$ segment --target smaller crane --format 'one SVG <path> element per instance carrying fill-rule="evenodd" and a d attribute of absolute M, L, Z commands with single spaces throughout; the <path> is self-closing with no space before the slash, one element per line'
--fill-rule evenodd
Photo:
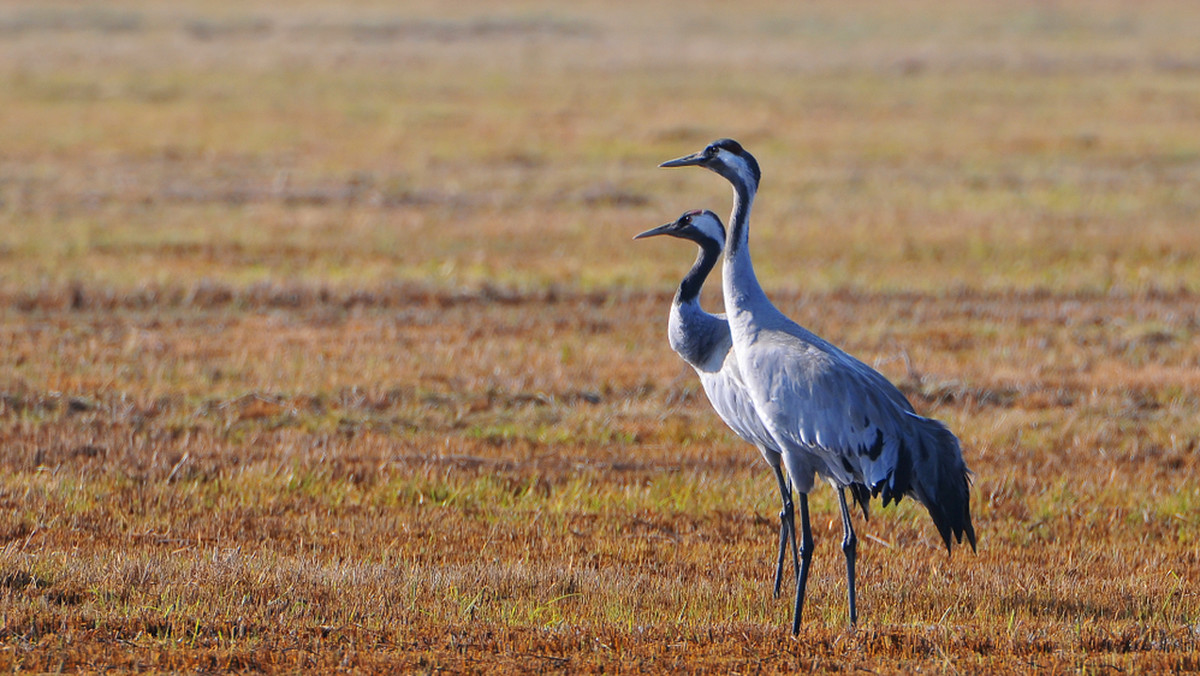
<path fill-rule="evenodd" d="M 682 280 L 671 305 L 668 327 L 669 342 L 672 349 L 696 371 L 707 397 L 720 418 L 742 439 L 757 447 L 763 458 L 773 470 L 782 499 L 777 565 L 774 578 L 774 596 L 779 597 L 787 549 L 790 541 L 797 577 L 799 572 L 791 483 L 785 478 L 781 463 L 781 452 L 759 418 L 742 380 L 737 361 L 731 353 L 732 341 L 729 325 L 724 316 L 711 314 L 701 308 L 699 300 L 701 290 L 709 274 L 721 257 L 725 241 L 725 228 L 718 216 L 706 209 L 684 212 L 677 220 L 636 235 L 634 239 L 665 235 L 692 241 L 698 245 L 699 253 L 693 266 Z"/>

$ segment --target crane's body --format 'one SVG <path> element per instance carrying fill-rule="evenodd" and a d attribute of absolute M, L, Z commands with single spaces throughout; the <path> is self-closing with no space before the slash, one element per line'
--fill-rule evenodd
<path fill-rule="evenodd" d="M 761 177 L 756 160 L 735 141 L 721 138 L 695 154 L 667 162 L 661 166 L 703 166 L 726 178 L 734 188 L 734 203 L 723 261 L 723 293 L 733 349 L 741 377 L 756 413 L 778 448 L 792 485 L 798 490 L 801 515 L 800 565 L 794 610 L 793 633 L 798 633 L 813 543 L 808 521 L 807 496 L 819 475 L 838 489 L 843 524 L 851 623 L 857 620 L 854 569 L 857 543 L 845 497 L 845 487 L 866 513 L 870 497 L 881 494 L 884 506 L 909 494 L 927 507 L 949 551 L 952 538 L 976 545 L 969 509 L 969 476 L 957 438 L 940 422 L 917 415 L 903 394 L 881 374 L 789 319 L 770 302 L 758 281 L 748 249 L 750 209 Z"/>
<path fill-rule="evenodd" d="M 741 375 L 738 362 L 732 351 L 732 336 L 726 316 L 706 312 L 700 305 L 700 292 L 708 275 L 721 258 L 725 240 L 724 226 L 716 215 L 708 211 L 688 211 L 675 221 L 641 233 L 635 239 L 664 235 L 690 240 L 697 244 L 700 250 L 694 265 L 681 282 L 672 302 L 668 324 L 669 343 L 672 349 L 694 369 L 711 404 L 718 415 L 739 437 L 755 446 L 773 471 L 783 502 L 780 518 L 780 534 L 777 564 L 774 579 L 774 594 L 779 595 L 786 552 L 790 541 L 798 569 L 798 563 L 794 533 L 794 510 L 791 490 L 781 467 L 782 454 L 775 445 L 774 439 L 758 415 Z"/>

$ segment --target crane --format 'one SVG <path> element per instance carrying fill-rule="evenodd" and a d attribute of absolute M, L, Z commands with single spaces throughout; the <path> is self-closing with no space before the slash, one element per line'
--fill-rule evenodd
<path fill-rule="evenodd" d="M 850 622 L 857 622 L 855 583 L 856 539 L 845 494 L 847 488 L 866 516 L 869 499 L 879 495 L 885 507 L 909 495 L 926 507 L 949 553 L 954 538 L 961 545 L 964 535 L 974 550 L 976 541 L 969 508 L 969 475 L 957 437 L 940 421 L 918 415 L 904 395 L 883 375 L 788 318 L 769 301 L 755 274 L 749 251 L 749 214 L 762 176 L 756 159 L 733 139 L 717 139 L 699 152 L 662 163 L 662 167 L 702 166 L 729 180 L 735 194 L 728 239 L 723 259 L 723 294 L 735 358 L 756 412 L 782 452 L 782 462 L 799 497 L 801 523 L 800 564 L 794 607 L 792 633 L 798 635 L 810 562 L 814 547 L 809 520 L 807 496 L 819 475 L 837 490 L 843 526 L 842 550 L 845 554 Z"/>
<path fill-rule="evenodd" d="M 755 446 L 773 471 L 782 499 L 778 554 L 774 580 L 774 597 L 779 597 L 787 548 L 790 541 L 797 575 L 799 563 L 796 547 L 792 490 L 781 468 L 781 453 L 772 437 L 760 420 L 742 380 L 737 361 L 731 354 L 732 339 L 728 323 L 723 315 L 710 314 L 701 308 L 699 300 L 701 290 L 709 274 L 721 257 L 725 242 L 725 228 L 717 215 L 707 209 L 684 212 L 677 220 L 635 235 L 634 240 L 664 235 L 691 241 L 698 245 L 699 252 L 693 266 L 682 280 L 672 302 L 668 326 L 669 343 L 672 349 L 696 371 L 707 397 L 720 418 L 741 438 Z"/>

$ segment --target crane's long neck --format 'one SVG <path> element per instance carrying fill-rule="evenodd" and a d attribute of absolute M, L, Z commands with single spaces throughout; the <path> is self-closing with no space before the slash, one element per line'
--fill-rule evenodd
<path fill-rule="evenodd" d="M 697 257 L 692 267 L 682 280 L 675 296 L 674 303 L 678 305 L 697 303 L 702 288 L 707 278 L 721 257 L 721 250 L 718 244 L 709 240 L 705 240 L 699 244 L 700 249 Z"/>
<path fill-rule="evenodd" d="M 773 307 L 768 300 L 756 277 L 749 251 L 749 217 L 757 186 L 743 181 L 732 181 L 734 192 L 734 203 L 730 221 L 728 242 L 725 252 L 723 270 L 723 288 L 727 314 L 732 322 L 738 320 L 739 316 Z"/>
<path fill-rule="evenodd" d="M 720 244 L 711 240 L 700 241 L 700 252 L 693 266 L 682 281 L 673 301 L 669 324 L 669 339 L 672 349 L 699 372 L 715 372 L 720 370 L 730 345 L 730 332 L 727 323 L 721 318 L 706 312 L 700 306 L 699 297 L 703 284 L 721 256 Z"/>

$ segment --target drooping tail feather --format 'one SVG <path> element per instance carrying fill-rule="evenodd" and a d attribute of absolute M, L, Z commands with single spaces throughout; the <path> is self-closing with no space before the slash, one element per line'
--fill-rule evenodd
<path fill-rule="evenodd" d="M 859 483 L 851 483 L 848 487 L 851 493 L 853 501 L 860 507 L 865 521 L 869 519 L 869 502 L 872 497 L 871 491 L 865 484 Z"/>
<path fill-rule="evenodd" d="M 912 496 L 927 508 L 948 550 L 952 550 L 952 538 L 961 544 L 965 536 L 974 551 L 976 544 L 976 537 L 971 520 L 969 487 L 970 473 L 964 462 L 959 441 L 947 427 L 938 421 L 909 413 L 908 422 L 912 425 L 902 441 L 897 465 L 890 479 L 877 489 L 881 491 L 884 506 L 906 494 Z"/>

